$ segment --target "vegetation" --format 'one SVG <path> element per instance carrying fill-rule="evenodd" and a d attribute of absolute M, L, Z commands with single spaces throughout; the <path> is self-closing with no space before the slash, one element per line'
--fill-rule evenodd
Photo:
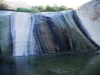
<path fill-rule="evenodd" d="M 71 8 L 66 8 L 68 7 L 61 5 L 63 6 L 58 6 L 56 5 L 52 6 L 46 5 L 48 6 L 34 6 L 33 8 L 33 5 L 30 9 L 26 8 L 24 8 L 20 7 L 22 8 L 17 8 L 16 11 L 21 12 L 30 12 L 34 13 L 41 12 L 54 12 L 68 10 L 74 10 Z"/>
<path fill-rule="evenodd" d="M 45 6 L 34 6 L 41 12 L 54 12 L 67 10 L 74 10 L 71 8 L 67 8 L 66 6 L 62 5 L 63 6 L 58 6 L 55 4 L 54 6 L 50 6 L 48 5 L 44 7 Z"/>
<path fill-rule="evenodd" d="M 17 8 L 16 11 L 19 12 L 27 12 L 36 13 L 40 12 L 37 8 L 33 7 L 32 7 L 28 9 L 29 8 L 24 8 L 20 7 L 22 8 Z"/>
<path fill-rule="evenodd" d="M 30 8 L 25 8 L 21 7 L 16 9 L 15 11 L 20 12 L 29 12 L 33 13 L 44 12 L 54 12 L 68 10 L 74 10 L 71 8 L 67 8 L 67 7 L 63 5 L 61 6 L 57 6 L 56 4 L 52 6 L 46 5 L 48 6 L 33 6 Z M 3 3 L 4 1 L 5 0 L 0 0 L 0 10 L 8 10 L 5 8 L 9 7 L 7 5 Z"/>
<path fill-rule="evenodd" d="M 45 11 L 47 11 L 51 12 L 49 11 L 53 12 L 60 11 L 67 10 L 67 7 L 65 6 L 59 6 L 55 5 L 51 7 L 52 6 L 47 5 Z"/>
<path fill-rule="evenodd" d="M 7 8 L 7 5 L 3 4 L 4 0 L 0 0 L 0 10 L 3 10 Z"/>

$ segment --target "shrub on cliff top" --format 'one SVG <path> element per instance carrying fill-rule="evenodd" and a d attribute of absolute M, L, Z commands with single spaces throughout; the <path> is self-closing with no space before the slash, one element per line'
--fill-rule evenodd
<path fill-rule="evenodd" d="M 16 11 L 19 12 L 27 12 L 36 13 L 40 12 L 37 8 L 33 7 L 29 8 L 31 9 L 25 8 L 20 7 L 22 8 L 17 8 Z"/>

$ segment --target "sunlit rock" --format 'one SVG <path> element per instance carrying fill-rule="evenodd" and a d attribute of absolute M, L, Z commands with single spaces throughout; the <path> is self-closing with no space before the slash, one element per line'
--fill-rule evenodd
<path fill-rule="evenodd" d="M 99 41 L 100 35 L 99 37 L 100 33 L 99 31 L 100 29 L 100 0 L 95 0 L 91 1 L 85 4 L 76 10 L 77 13 L 84 26 L 89 33 L 92 39 L 99 45 L 100 45 L 100 39 Z"/>
<path fill-rule="evenodd" d="M 99 40 L 100 36 L 100 30 L 99 32 L 100 28 L 100 0 L 93 0 L 85 4 L 76 10 L 77 13 L 84 26 L 89 33 L 93 41 L 99 45 L 100 47 L 100 38 Z"/>

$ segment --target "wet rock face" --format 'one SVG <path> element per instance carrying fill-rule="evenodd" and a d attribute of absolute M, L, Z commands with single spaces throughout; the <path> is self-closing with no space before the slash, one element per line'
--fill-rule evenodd
<path fill-rule="evenodd" d="M 78 9 L 76 10 L 72 10 L 57 12 L 45 12 L 36 14 L 17 12 L 9 12 L 11 13 L 4 11 L 6 12 L 2 11 L 0 13 L 0 45 L 1 51 L 3 55 L 24 56 L 33 55 L 44 54 L 59 53 L 73 51 L 77 51 L 86 52 L 90 51 L 95 50 L 98 48 L 99 48 L 100 42 L 99 37 L 100 39 L 100 31 L 99 33 L 100 27 L 100 16 L 96 16 L 100 14 L 100 1 L 90 1 L 82 6 Z"/>

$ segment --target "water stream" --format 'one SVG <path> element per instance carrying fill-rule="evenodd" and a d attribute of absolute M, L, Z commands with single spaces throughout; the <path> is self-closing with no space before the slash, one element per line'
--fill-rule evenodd
<path fill-rule="evenodd" d="M 11 29 L 13 40 L 13 56 L 22 56 L 35 55 L 36 51 L 35 53 L 36 49 L 36 44 L 33 34 L 34 23 L 34 19 L 30 14 L 22 13 L 16 13 L 12 16 L 11 20 L 12 18 Z"/>

